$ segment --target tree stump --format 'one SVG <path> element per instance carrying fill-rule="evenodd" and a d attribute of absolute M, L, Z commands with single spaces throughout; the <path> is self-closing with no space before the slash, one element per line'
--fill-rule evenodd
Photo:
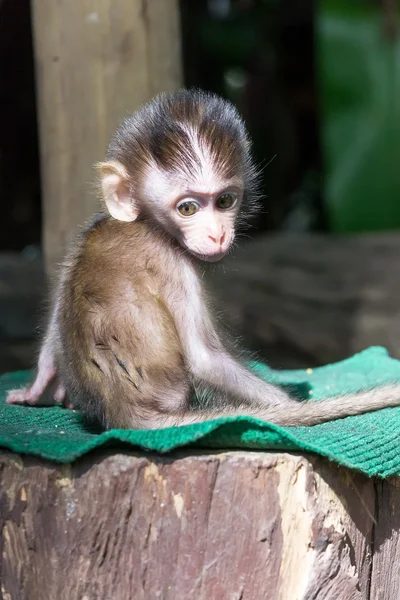
<path fill-rule="evenodd" d="M 93 453 L 71 465 L 56 465 L 41 460 L 5 452 L 0 455 L 1 595 L 2 600 L 150 600 L 154 599 L 239 600 L 395 600 L 400 594 L 398 568 L 400 513 L 397 509 L 400 499 L 399 480 L 377 482 L 331 464 L 319 458 L 280 453 L 231 451 L 197 454 L 178 453 L 165 457 L 136 453 Z"/>

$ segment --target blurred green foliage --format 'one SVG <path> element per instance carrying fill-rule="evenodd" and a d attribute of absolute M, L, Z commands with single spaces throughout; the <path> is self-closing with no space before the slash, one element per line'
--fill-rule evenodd
<path fill-rule="evenodd" d="M 344 2 L 329 0 L 322 0 L 319 4 L 316 29 L 318 73 L 317 78 L 320 88 L 320 112 L 325 184 L 324 195 L 331 230 L 339 232 L 351 232 L 400 228 L 400 39 L 390 27 L 382 7 L 369 5 L 365 2 Z"/>

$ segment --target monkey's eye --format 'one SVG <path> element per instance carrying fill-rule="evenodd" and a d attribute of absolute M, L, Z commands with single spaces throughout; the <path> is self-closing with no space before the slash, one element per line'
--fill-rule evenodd
<path fill-rule="evenodd" d="M 179 211 L 181 215 L 186 216 L 191 216 L 197 212 L 199 210 L 200 206 L 197 202 L 193 201 L 183 201 L 177 206 L 177 210 Z"/>
<path fill-rule="evenodd" d="M 225 193 L 227 194 L 223 194 L 217 199 L 216 204 L 216 206 L 221 209 L 226 210 L 232 207 L 235 203 L 237 198 L 236 194 L 230 193 Z"/>

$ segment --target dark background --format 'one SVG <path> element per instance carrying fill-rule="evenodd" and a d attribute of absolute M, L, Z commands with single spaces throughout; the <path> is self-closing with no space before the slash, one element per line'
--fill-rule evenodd
<path fill-rule="evenodd" d="M 256 157 L 264 166 L 264 187 L 269 206 L 260 217 L 258 227 L 260 231 L 289 226 L 287 218 L 293 209 L 307 197 L 307 228 L 326 229 L 326 222 L 322 200 L 322 173 L 318 118 L 319 110 L 316 90 L 314 32 L 315 7 L 312 0 L 285 0 L 281 2 L 240 1 L 232 2 L 181 1 L 185 84 L 214 91 L 235 100 L 246 120 L 253 138 Z M 2 218 L 0 222 L 0 250 L 20 250 L 28 245 L 40 243 L 41 204 L 39 164 L 30 4 L 28 0 L 1 0 L 0 5 L 0 194 L 2 200 Z"/>
<path fill-rule="evenodd" d="M 324 45 L 323 25 L 334 13 L 344 26 L 355 17 L 350 8 L 358 10 L 356 17 L 361 22 L 365 15 L 372 15 L 382 30 L 382 43 L 391 42 L 393 53 L 397 53 L 397 25 L 396 0 L 353 0 L 348 3 L 307 0 L 181 0 L 181 11 L 185 84 L 214 91 L 230 98 L 236 103 L 247 121 L 254 143 L 255 155 L 264 168 L 265 209 L 258 222 L 258 231 L 277 230 L 301 231 L 308 230 L 326 231 L 332 229 L 324 197 L 324 183 L 330 164 L 324 164 L 322 123 L 329 128 L 329 118 L 334 112 L 324 97 L 323 86 L 330 87 L 339 99 L 334 110 L 354 110 L 354 99 L 358 90 L 345 89 L 337 74 L 332 75 L 333 84 L 325 81 L 329 76 L 329 57 L 321 57 L 320 47 Z M 2 200 L 2 217 L 0 223 L 0 250 L 20 250 L 29 245 L 40 243 L 41 204 L 35 86 L 30 7 L 29 0 L 0 0 L 0 196 Z M 336 68 L 351 69 L 352 55 L 354 60 L 354 85 L 357 86 L 357 44 L 363 52 L 356 35 L 347 55 L 339 56 Z M 371 55 L 379 42 L 371 38 Z M 400 223 L 400 216 L 390 223 L 397 228 Z M 387 227 L 377 222 L 376 229 Z M 381 66 L 383 72 L 387 66 L 384 60 Z"/>

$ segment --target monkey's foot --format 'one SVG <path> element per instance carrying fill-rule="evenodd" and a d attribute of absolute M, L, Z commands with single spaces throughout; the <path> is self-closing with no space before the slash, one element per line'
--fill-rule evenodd
<path fill-rule="evenodd" d="M 42 398 L 42 393 L 38 390 L 35 391 L 34 385 L 30 387 L 25 387 L 8 391 L 6 398 L 6 403 L 11 404 L 20 404 L 35 405 L 39 403 Z"/>
<path fill-rule="evenodd" d="M 6 398 L 6 403 L 11 404 L 33 404 L 36 402 L 32 402 L 27 398 L 27 394 L 30 388 L 18 388 L 20 389 L 8 390 Z"/>
<path fill-rule="evenodd" d="M 61 384 L 58 384 L 53 395 L 47 394 L 44 396 L 38 389 L 34 390 L 34 386 L 21 388 L 7 391 L 6 402 L 7 404 L 34 405 L 41 404 L 48 405 L 61 404 L 68 409 L 74 409 L 74 405 L 69 400 L 67 396 L 65 387 Z"/>

